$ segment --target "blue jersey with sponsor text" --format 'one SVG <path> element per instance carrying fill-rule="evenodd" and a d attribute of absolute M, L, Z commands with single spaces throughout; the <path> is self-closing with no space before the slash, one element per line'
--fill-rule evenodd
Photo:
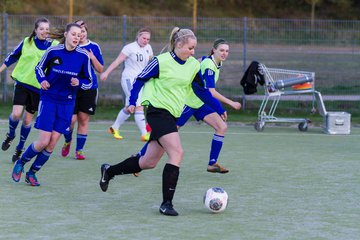
<path fill-rule="evenodd" d="M 38 64 L 35 69 L 37 79 L 40 83 L 46 80 L 49 82 L 50 86 L 48 90 L 41 89 L 40 94 L 40 100 L 50 101 L 55 103 L 72 104 L 75 100 L 77 88 L 85 90 L 92 88 L 91 65 L 89 55 L 84 50 L 77 46 L 73 51 L 67 51 L 63 43 L 56 46 L 48 48 L 47 50 Z M 79 86 L 75 87 L 71 85 L 71 78 L 75 78 L 79 79 Z"/>

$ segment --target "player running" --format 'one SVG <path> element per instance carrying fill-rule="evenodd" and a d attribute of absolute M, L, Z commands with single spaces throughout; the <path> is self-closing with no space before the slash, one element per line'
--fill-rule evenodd
<path fill-rule="evenodd" d="M 129 101 L 130 92 L 137 76 L 144 68 L 146 66 L 153 56 L 153 50 L 149 43 L 151 35 L 150 29 L 146 28 L 141 28 L 137 33 L 135 41 L 124 46 L 124 47 L 118 56 L 111 64 L 101 75 L 100 77 L 102 81 L 106 80 L 112 71 L 124 61 L 125 66 L 122 73 L 121 84 L 123 90 L 126 97 L 124 108 L 120 110 L 116 119 L 112 126 L 107 131 L 112 134 L 114 138 L 119 140 L 123 139 L 119 131 L 120 126 L 129 118 L 131 113 L 127 109 Z M 141 104 L 141 96 L 140 96 L 135 106 L 136 106 L 134 114 L 135 121 L 141 133 L 140 141 L 148 141 L 149 137 L 146 128 L 146 123 L 144 113 L 144 108 Z"/>
<path fill-rule="evenodd" d="M 137 78 L 131 91 L 130 100 L 129 112 L 134 112 L 137 99 L 142 86 L 144 86 L 144 91 L 142 97 L 142 104 L 148 106 L 147 115 L 147 121 L 152 129 L 147 150 L 144 156 L 133 156 L 115 165 L 103 164 L 101 167 L 101 172 L 100 187 L 104 192 L 107 191 L 109 182 L 114 176 L 119 175 L 136 173 L 146 169 L 151 169 L 155 167 L 165 153 L 167 154 L 168 158 L 162 174 L 162 186 L 163 200 L 158 211 L 162 214 L 170 216 L 176 216 L 179 214 L 173 207 L 172 201 L 175 193 L 179 175 L 179 171 L 184 152 L 182 146 L 176 123 L 176 119 L 180 116 L 185 102 L 185 98 L 193 89 L 197 96 L 214 109 L 226 121 L 227 114 L 217 99 L 212 97 L 211 93 L 205 89 L 200 71 L 200 63 L 193 57 L 195 50 L 197 40 L 193 32 L 188 29 L 182 29 L 175 27 L 170 36 L 169 52 L 161 54 L 152 60 Z"/>
<path fill-rule="evenodd" d="M 81 35 L 79 47 L 85 50 L 88 54 L 91 60 L 91 67 L 92 79 L 93 83 L 91 89 L 87 90 L 79 89 L 77 93 L 74 112 L 70 128 L 64 135 L 65 141 L 62 148 L 61 155 L 65 158 L 69 153 L 72 140 L 72 135 L 75 123 L 78 121 L 76 138 L 75 159 L 79 160 L 83 160 L 86 158 L 83 152 L 84 147 L 86 143 L 88 135 L 88 130 L 90 118 L 90 115 L 94 115 L 96 110 L 98 94 L 98 84 L 97 77 L 95 71 L 99 73 L 103 72 L 103 67 L 104 63 L 102 55 L 101 50 L 98 44 L 92 41 L 87 38 L 88 34 L 88 30 L 87 25 L 83 20 L 79 20 L 74 23 L 80 25 L 81 29 Z"/>
<path fill-rule="evenodd" d="M 191 116 L 194 116 L 197 121 L 204 121 L 215 130 L 212 140 L 210 151 L 210 156 L 207 169 L 208 172 L 217 173 L 226 173 L 230 171 L 223 167 L 217 162 L 223 143 L 224 136 L 227 129 L 227 124 L 216 111 L 202 101 L 193 93 L 186 99 L 186 104 L 182 113 L 176 124 L 180 127 L 184 126 Z M 213 97 L 237 110 L 241 109 L 241 104 L 238 102 L 232 101 L 216 91 L 215 86 L 219 78 L 220 70 L 224 61 L 227 59 L 229 52 L 229 44 L 223 39 L 218 39 L 214 41 L 212 49 L 209 55 L 202 60 L 201 65 L 201 73 L 205 81 L 205 86 L 211 93 Z"/>
<path fill-rule="evenodd" d="M 70 126 L 73 113 L 77 89 L 80 88 L 85 90 L 91 88 L 91 70 L 90 59 L 86 51 L 82 49 L 78 46 L 81 34 L 81 27 L 77 24 L 73 23 L 67 25 L 65 31 L 60 31 L 52 34 L 55 39 L 61 39 L 59 45 L 49 48 L 45 53 L 38 64 L 35 69 L 37 78 L 41 86 L 40 97 L 39 112 L 34 126 L 39 129 L 38 139 L 29 146 L 19 160 L 15 162 L 12 173 L 12 178 L 15 182 L 19 182 L 26 163 L 36 156 L 35 160 L 26 174 L 25 181 L 32 186 L 39 186 L 40 184 L 37 179 L 36 174 L 49 159 L 56 145 L 62 134 L 66 132 Z"/>
<path fill-rule="evenodd" d="M 18 160 L 22 154 L 25 143 L 31 130 L 31 125 L 33 117 L 38 108 L 40 96 L 40 85 L 36 78 L 34 69 L 47 49 L 51 46 L 58 44 L 58 41 L 53 41 L 48 38 L 50 23 L 48 19 L 44 18 L 40 18 L 35 21 L 35 26 L 30 36 L 21 41 L 18 45 L 8 56 L 0 68 L 0 73 L 8 67 L 17 61 L 17 63 L 11 75 L 12 78 L 15 82 L 12 112 L 9 117 L 9 130 L 2 144 L 2 150 L 5 151 L 9 148 L 16 135 L 16 129 L 23 113 L 24 112 L 23 120 L 20 132 L 19 142 L 12 157 L 12 163 Z"/>

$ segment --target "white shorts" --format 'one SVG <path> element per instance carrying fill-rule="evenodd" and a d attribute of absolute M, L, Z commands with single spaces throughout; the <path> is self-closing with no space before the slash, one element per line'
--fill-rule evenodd
<path fill-rule="evenodd" d="M 130 92 L 132 88 L 134 81 L 133 79 L 127 78 L 122 78 L 121 80 L 121 84 L 123 91 L 125 95 L 125 106 L 129 106 L 129 102 Z M 141 106 L 141 102 L 142 88 L 139 93 L 138 98 L 136 104 L 136 106 Z"/>

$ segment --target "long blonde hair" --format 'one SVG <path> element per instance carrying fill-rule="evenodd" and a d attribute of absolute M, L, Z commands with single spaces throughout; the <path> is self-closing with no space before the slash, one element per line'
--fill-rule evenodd
<path fill-rule="evenodd" d="M 192 30 L 188 29 L 182 29 L 178 27 L 174 27 L 171 32 L 169 40 L 169 43 L 161 50 L 161 54 L 167 47 L 168 51 L 174 51 L 176 44 L 180 42 L 182 43 L 186 43 L 187 42 L 189 38 L 195 39 L 196 41 L 196 37 Z"/>

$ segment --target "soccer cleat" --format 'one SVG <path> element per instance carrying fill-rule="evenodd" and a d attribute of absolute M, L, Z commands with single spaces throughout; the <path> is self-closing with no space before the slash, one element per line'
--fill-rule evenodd
<path fill-rule="evenodd" d="M 14 163 L 18 160 L 19 160 L 23 151 L 24 150 L 20 150 L 16 149 L 15 152 L 12 157 L 12 162 Z"/>
<path fill-rule="evenodd" d="M 22 174 L 24 172 L 24 168 L 23 164 L 20 159 L 16 161 L 13 168 L 12 174 L 12 178 L 15 182 L 19 182 Z"/>
<path fill-rule="evenodd" d="M 71 142 L 65 142 L 63 145 L 61 153 L 62 156 L 64 157 L 68 156 L 69 152 L 70 152 Z"/>
<path fill-rule="evenodd" d="M 27 172 L 26 175 L 25 182 L 30 184 L 32 186 L 40 186 L 40 184 L 37 179 L 36 175 L 33 173 Z"/>
<path fill-rule="evenodd" d="M 108 133 L 112 134 L 114 138 L 119 139 L 117 140 L 121 140 L 124 138 L 120 135 L 119 130 L 113 129 L 111 126 L 108 130 Z"/>
<path fill-rule="evenodd" d="M 208 172 L 215 173 L 220 173 L 224 174 L 229 172 L 229 170 L 223 167 L 218 163 L 216 163 L 212 165 L 208 165 L 207 170 Z"/>
<path fill-rule="evenodd" d="M 108 164 L 102 164 L 101 167 L 101 178 L 99 183 L 100 185 L 101 190 L 104 192 L 106 192 L 108 188 L 109 182 L 112 178 L 111 176 L 110 178 L 107 172 L 107 169 L 111 166 Z"/>
<path fill-rule="evenodd" d="M 171 216 L 176 216 L 180 215 L 178 213 L 173 207 L 172 203 L 169 201 L 167 201 L 162 203 L 159 209 L 159 212 L 164 215 Z"/>
<path fill-rule="evenodd" d="M 147 133 L 141 136 L 141 141 L 145 142 L 149 141 L 150 135 L 150 133 Z"/>
<path fill-rule="evenodd" d="M 5 151 L 10 147 L 11 143 L 15 137 L 15 136 L 11 138 L 11 136 L 10 138 L 8 132 L 6 135 L 6 139 L 3 141 L 2 146 L 2 150 Z"/>
<path fill-rule="evenodd" d="M 85 160 L 86 157 L 84 156 L 82 151 L 76 151 L 75 156 L 76 159 L 79 160 Z"/>

